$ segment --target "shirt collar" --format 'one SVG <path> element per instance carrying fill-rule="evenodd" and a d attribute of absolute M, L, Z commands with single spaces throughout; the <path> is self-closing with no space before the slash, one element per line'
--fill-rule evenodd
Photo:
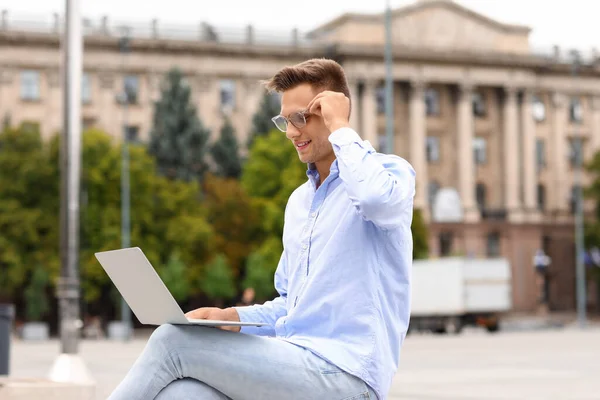
<path fill-rule="evenodd" d="M 306 173 L 314 188 L 316 188 L 320 178 L 318 171 L 314 163 L 307 163 L 307 171 Z M 336 178 L 339 173 L 338 162 L 337 157 L 332 163 L 330 169 L 330 175 L 331 179 Z"/>

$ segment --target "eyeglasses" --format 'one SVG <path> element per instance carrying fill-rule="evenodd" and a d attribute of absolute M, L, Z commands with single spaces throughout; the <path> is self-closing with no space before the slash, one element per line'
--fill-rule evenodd
<path fill-rule="evenodd" d="M 282 115 L 278 115 L 272 118 L 272 120 L 276 127 L 281 131 L 285 133 L 287 130 L 288 122 L 298 129 L 305 127 L 310 114 L 305 111 L 298 111 L 290 114 L 287 118 Z"/>

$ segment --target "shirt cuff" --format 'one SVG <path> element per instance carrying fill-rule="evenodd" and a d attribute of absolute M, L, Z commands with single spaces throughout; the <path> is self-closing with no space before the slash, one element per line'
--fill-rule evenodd
<path fill-rule="evenodd" d="M 362 140 L 358 133 L 351 128 L 345 127 L 336 130 L 329 135 L 329 139 L 330 143 L 339 147 L 340 147 L 354 143 L 362 144 Z"/>
<path fill-rule="evenodd" d="M 337 130 L 333 132 L 329 135 L 329 141 L 333 146 L 335 151 L 341 150 L 342 148 L 346 148 L 353 144 L 357 144 L 358 146 L 356 149 L 360 148 L 367 151 L 369 153 L 375 153 L 376 151 L 372 144 L 368 141 L 362 139 L 358 134 L 358 133 L 351 128 L 345 127 Z"/>
<path fill-rule="evenodd" d="M 233 307 L 237 312 L 241 323 L 242 322 L 261 322 L 259 313 L 255 309 L 253 306 L 243 306 L 237 307 Z M 265 326 L 261 327 L 253 326 L 240 326 L 240 333 L 253 334 L 258 335 L 263 330 L 269 327 Z"/>

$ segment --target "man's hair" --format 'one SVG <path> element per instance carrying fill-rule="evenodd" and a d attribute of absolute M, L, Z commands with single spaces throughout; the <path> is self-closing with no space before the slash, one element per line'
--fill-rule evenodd
<path fill-rule="evenodd" d="M 340 92 L 347 96 L 352 104 L 348 83 L 343 69 L 340 64 L 333 60 L 322 58 L 314 58 L 292 66 L 287 66 L 278 71 L 271 79 L 262 82 L 270 92 L 283 92 L 294 88 L 302 84 L 309 84 L 317 91 L 328 90 Z"/>

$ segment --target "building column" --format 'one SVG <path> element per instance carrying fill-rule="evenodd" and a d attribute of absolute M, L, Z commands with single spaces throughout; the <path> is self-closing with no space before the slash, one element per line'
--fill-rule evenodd
<path fill-rule="evenodd" d="M 365 82 L 361 98 L 361 114 L 362 128 L 360 134 L 363 140 L 368 140 L 376 150 L 379 148 L 379 137 L 377 129 L 377 111 L 376 94 L 375 90 L 376 82 L 372 80 L 367 80 Z"/>
<path fill-rule="evenodd" d="M 360 119 L 359 117 L 360 109 L 359 103 L 360 103 L 359 99 L 358 84 L 355 80 L 348 80 L 348 84 L 349 88 L 351 103 L 351 111 L 349 123 L 351 128 L 358 132 L 360 131 L 359 123 Z"/>
<path fill-rule="evenodd" d="M 536 172 L 537 168 L 536 145 L 536 123 L 533 114 L 533 95 L 530 90 L 526 89 L 523 94 L 523 99 L 521 111 L 522 128 L 523 168 L 523 195 L 525 216 L 528 222 L 539 222 L 541 217 L 537 205 L 537 176 Z"/>
<path fill-rule="evenodd" d="M 411 82 L 410 102 L 409 106 L 410 112 L 409 122 L 410 132 L 410 162 L 415 170 L 417 179 L 416 182 L 416 192 L 414 202 L 415 208 L 420 209 L 425 217 L 429 215 L 428 194 L 427 192 L 428 184 L 427 161 L 426 156 L 426 113 L 424 97 L 424 82 L 416 81 Z"/>
<path fill-rule="evenodd" d="M 504 88 L 505 94 L 503 109 L 504 128 L 503 141 L 504 165 L 504 204 L 507 211 L 509 221 L 514 222 L 522 222 L 522 207 L 519 192 L 520 184 L 519 180 L 520 170 L 518 162 L 519 158 L 518 133 L 517 96 L 517 91 L 515 87 L 508 86 Z"/>
<path fill-rule="evenodd" d="M 99 74 L 100 86 L 99 97 L 98 101 L 100 105 L 98 114 L 99 118 L 98 124 L 101 129 L 107 132 L 113 137 L 122 140 L 123 136 L 123 128 L 121 124 L 122 120 L 122 112 L 119 108 L 121 107 L 117 102 L 117 95 L 119 91 L 122 91 L 122 84 L 116 84 L 117 79 L 115 74 L 108 72 Z"/>
<path fill-rule="evenodd" d="M 45 140 L 57 134 L 59 134 L 62 129 L 62 91 L 60 85 L 59 70 L 48 70 L 45 75 L 46 77 L 47 97 L 46 102 L 47 112 L 44 120 L 40 121 L 41 133 Z"/>
<path fill-rule="evenodd" d="M 551 157 L 550 168 L 551 180 L 549 185 L 550 210 L 558 212 L 559 217 L 565 217 L 568 213 L 568 201 L 569 191 L 566 178 L 568 167 L 568 147 L 566 141 L 566 132 L 568 120 L 568 99 L 564 94 L 556 92 L 552 95 L 553 113 L 553 120 L 550 143 L 550 151 Z"/>
<path fill-rule="evenodd" d="M 463 84 L 459 86 L 457 139 L 458 149 L 458 187 L 460 196 L 462 203 L 465 222 L 477 222 L 480 217 L 477 207 L 475 195 L 475 170 L 473 150 L 474 123 L 472 105 L 472 99 L 473 87 L 469 84 Z"/>

